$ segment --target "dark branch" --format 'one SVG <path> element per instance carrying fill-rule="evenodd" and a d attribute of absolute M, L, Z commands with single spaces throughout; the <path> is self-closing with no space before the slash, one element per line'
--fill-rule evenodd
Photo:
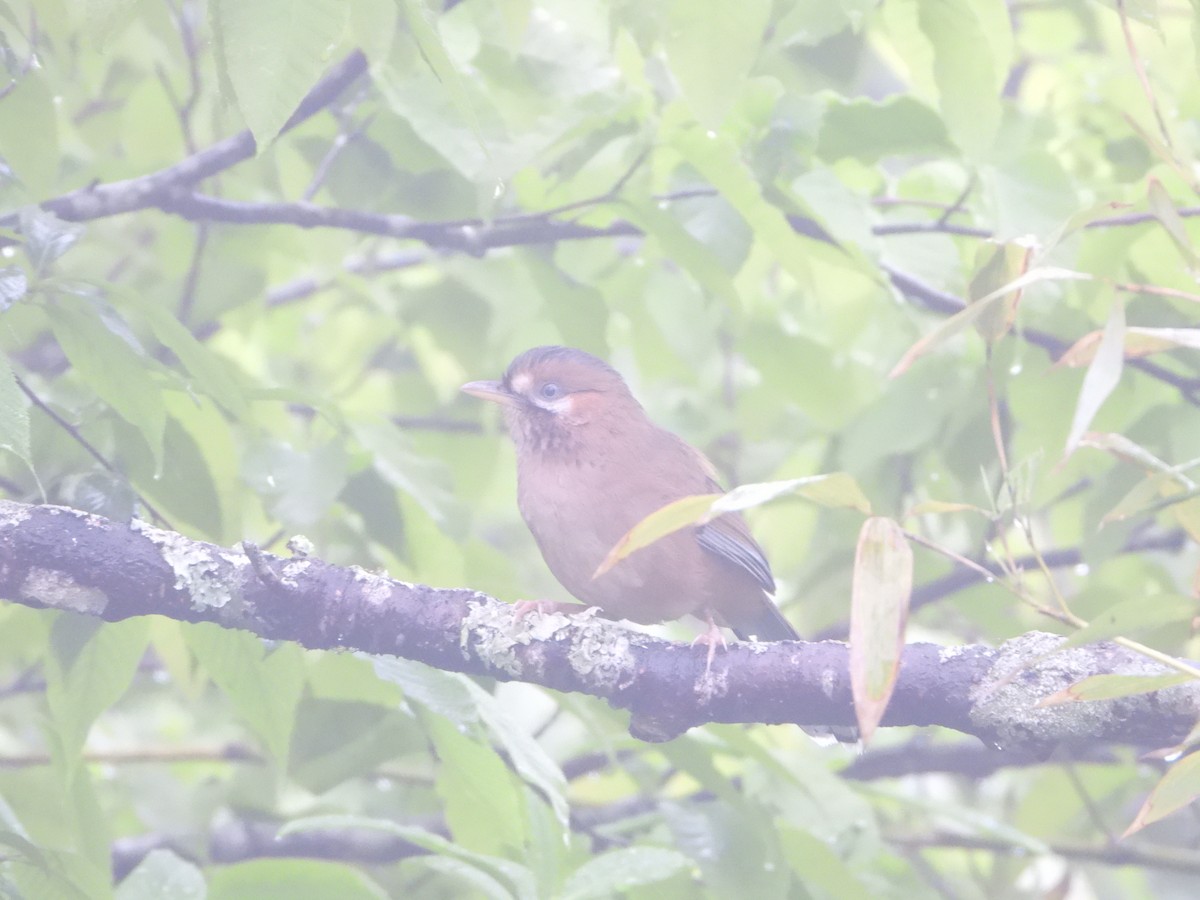
<path fill-rule="evenodd" d="M 853 724 L 847 648 L 843 643 L 732 643 L 706 675 L 705 648 L 661 640 L 600 619 L 547 614 L 518 620 L 511 606 L 474 591 L 405 584 L 360 569 L 336 567 L 310 557 L 287 559 L 259 552 L 255 564 L 242 552 L 192 540 L 136 521 L 126 525 L 66 508 L 0 501 L 0 595 L 31 606 L 65 609 L 113 621 L 154 613 L 189 622 L 206 621 L 316 648 L 346 648 L 405 657 L 447 670 L 535 683 L 555 690 L 591 694 L 632 712 L 631 732 L 644 740 L 666 740 L 704 722 L 839 725 Z M 999 649 L 912 644 L 906 649 L 885 725 L 939 725 L 972 734 L 1005 748 L 1044 754 L 1060 744 L 1107 742 L 1165 746 L 1185 736 L 1200 712 L 1200 688 L 1187 685 L 1120 700 L 1037 708 L 1039 701 L 1094 673 L 1162 674 L 1162 667 L 1109 643 L 1054 653 L 1061 637 L 1034 633 L 1013 639 Z"/>

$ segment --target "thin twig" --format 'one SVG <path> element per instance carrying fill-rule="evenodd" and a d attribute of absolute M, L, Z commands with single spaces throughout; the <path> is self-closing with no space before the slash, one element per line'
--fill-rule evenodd
<path fill-rule="evenodd" d="M 77 428 L 65 419 L 46 403 L 18 376 L 13 377 L 19 389 L 23 392 L 33 405 L 48 416 L 107 471 L 127 482 L 123 475 L 83 436 Z M 177 530 L 141 493 L 133 490 L 138 499 L 159 525 L 172 531 Z"/>
<path fill-rule="evenodd" d="M 1148 78 L 1133 37 L 1125 4 L 1125 0 L 1116 0 L 1118 14 L 1128 53 L 1137 78 L 1151 108 L 1165 146 L 1173 150 L 1172 140 L 1158 102 Z"/>

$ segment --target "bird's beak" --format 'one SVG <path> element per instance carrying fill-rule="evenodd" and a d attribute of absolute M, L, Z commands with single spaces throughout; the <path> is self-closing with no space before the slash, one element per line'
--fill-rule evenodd
<path fill-rule="evenodd" d="M 496 381 L 474 381 L 462 385 L 460 390 L 465 393 L 478 398 L 504 406 L 514 407 L 520 404 L 520 399 L 506 388 L 502 382 Z"/>

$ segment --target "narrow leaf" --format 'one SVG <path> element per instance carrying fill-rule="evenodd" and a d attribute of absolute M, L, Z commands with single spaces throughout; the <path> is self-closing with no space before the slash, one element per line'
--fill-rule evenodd
<path fill-rule="evenodd" d="M 980 507 L 969 504 L 955 502 L 930 500 L 919 502 L 908 510 L 904 518 L 907 519 L 923 515 L 968 512 L 978 513 L 985 516 L 991 516 L 990 512 Z"/>
<path fill-rule="evenodd" d="M 1026 272 L 1033 252 L 1033 247 L 1025 243 L 1008 242 L 981 245 L 976 260 L 976 274 L 972 277 L 968 290 L 968 295 L 974 303 L 976 298 L 988 296 L 997 288 L 1010 283 Z M 989 305 L 988 311 L 976 321 L 975 327 L 986 342 L 993 343 L 1007 334 L 1015 319 L 1021 293 L 1019 289 L 1007 294 L 1003 303 Z"/>
<path fill-rule="evenodd" d="M 1007 296 L 1040 281 L 1080 280 L 1092 280 L 1092 275 L 1056 267 L 1044 266 L 1031 269 L 1019 277 L 973 302 L 943 322 L 927 335 L 915 343 L 904 355 L 889 374 L 888 378 L 895 378 L 902 374 L 918 359 L 974 323 L 995 304 Z"/>
<path fill-rule="evenodd" d="M 1160 675 L 1134 675 L 1104 674 L 1091 676 L 1065 689 L 1047 697 L 1039 702 L 1038 707 L 1046 707 L 1072 702 L 1106 700 L 1146 693 L 1193 681 L 1191 676 L 1184 673 L 1168 673 Z"/>
<path fill-rule="evenodd" d="M 1084 627 L 1072 634 L 1056 648 L 1056 653 L 1068 648 L 1108 639 L 1115 636 L 1125 636 L 1150 630 L 1173 622 L 1188 621 L 1200 610 L 1200 604 L 1197 600 L 1179 595 L 1164 594 L 1151 597 L 1137 597 L 1118 603 L 1096 616 Z"/>
<path fill-rule="evenodd" d="M 905 631 L 913 578 L 912 552 L 899 525 L 891 519 L 875 517 L 864 522 L 858 541 L 853 579 L 850 621 L 850 675 L 857 719 L 862 740 L 868 742 L 882 719 L 893 691 L 905 642 Z"/>
<path fill-rule="evenodd" d="M 1190 267 L 1194 270 L 1200 266 L 1200 257 L 1193 246 L 1185 224 L 1166 190 L 1158 179 L 1153 177 L 1149 179 L 1148 198 L 1150 210 L 1165 230 Z"/>
<path fill-rule="evenodd" d="M 672 502 L 650 514 L 627 532 L 609 552 L 592 577 L 601 577 L 621 560 L 638 550 L 689 525 L 705 523 L 722 514 L 756 507 L 783 496 L 796 495 L 826 507 L 858 509 L 865 514 L 870 514 L 870 504 L 855 480 L 846 473 L 837 472 L 786 480 L 741 485 L 725 494 L 692 495 Z"/>
<path fill-rule="evenodd" d="M 1159 328 L 1127 326 L 1123 350 L 1125 358 L 1132 359 L 1181 348 L 1190 349 L 1200 349 L 1200 328 Z M 1062 354 L 1053 367 L 1079 367 L 1092 362 L 1103 335 L 1103 331 L 1097 330 L 1084 335 Z"/>
<path fill-rule="evenodd" d="M 626 533 L 609 552 L 591 577 L 597 578 L 605 574 L 624 558 L 656 541 L 681 529 L 704 520 L 712 508 L 712 503 L 723 495 L 717 494 L 703 494 L 684 497 L 670 503 L 644 518 Z"/>
<path fill-rule="evenodd" d="M 746 484 L 733 489 L 712 504 L 713 515 L 756 507 L 786 495 L 798 495 L 826 507 L 841 508 L 853 508 L 870 515 L 870 503 L 853 477 L 843 472 L 831 473 L 778 481 Z"/>
<path fill-rule="evenodd" d="M 1125 326 L 1123 299 L 1116 297 L 1113 302 L 1109 318 L 1095 356 L 1085 375 L 1065 449 L 1064 456 L 1069 456 L 1076 448 L 1102 405 L 1118 384 L 1123 370 L 1123 350 Z"/>
<path fill-rule="evenodd" d="M 1200 794 L 1200 752 L 1194 752 L 1173 765 L 1150 793 L 1134 820 L 1122 835 L 1123 838 L 1168 815 L 1192 803 Z"/>

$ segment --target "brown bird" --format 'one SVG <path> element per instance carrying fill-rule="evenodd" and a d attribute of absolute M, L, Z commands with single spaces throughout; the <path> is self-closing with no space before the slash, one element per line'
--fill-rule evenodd
<path fill-rule="evenodd" d="M 547 346 L 528 350 L 512 361 L 501 381 L 477 381 L 462 385 L 463 392 L 501 405 L 517 452 L 519 508 L 552 573 L 574 597 L 610 617 L 650 624 L 691 614 L 708 621 L 708 632 L 696 639 L 709 645 L 709 664 L 717 643 L 724 644 L 718 625 L 730 626 L 740 639 L 796 640 L 800 638 L 769 596 L 776 589 L 768 562 L 741 515 L 725 514 L 708 523 L 680 530 L 624 558 L 603 575 L 592 577 L 608 553 L 630 528 L 663 506 L 684 496 L 720 492 L 713 467 L 701 452 L 652 422 L 614 368 L 591 354 L 567 347 Z"/>

